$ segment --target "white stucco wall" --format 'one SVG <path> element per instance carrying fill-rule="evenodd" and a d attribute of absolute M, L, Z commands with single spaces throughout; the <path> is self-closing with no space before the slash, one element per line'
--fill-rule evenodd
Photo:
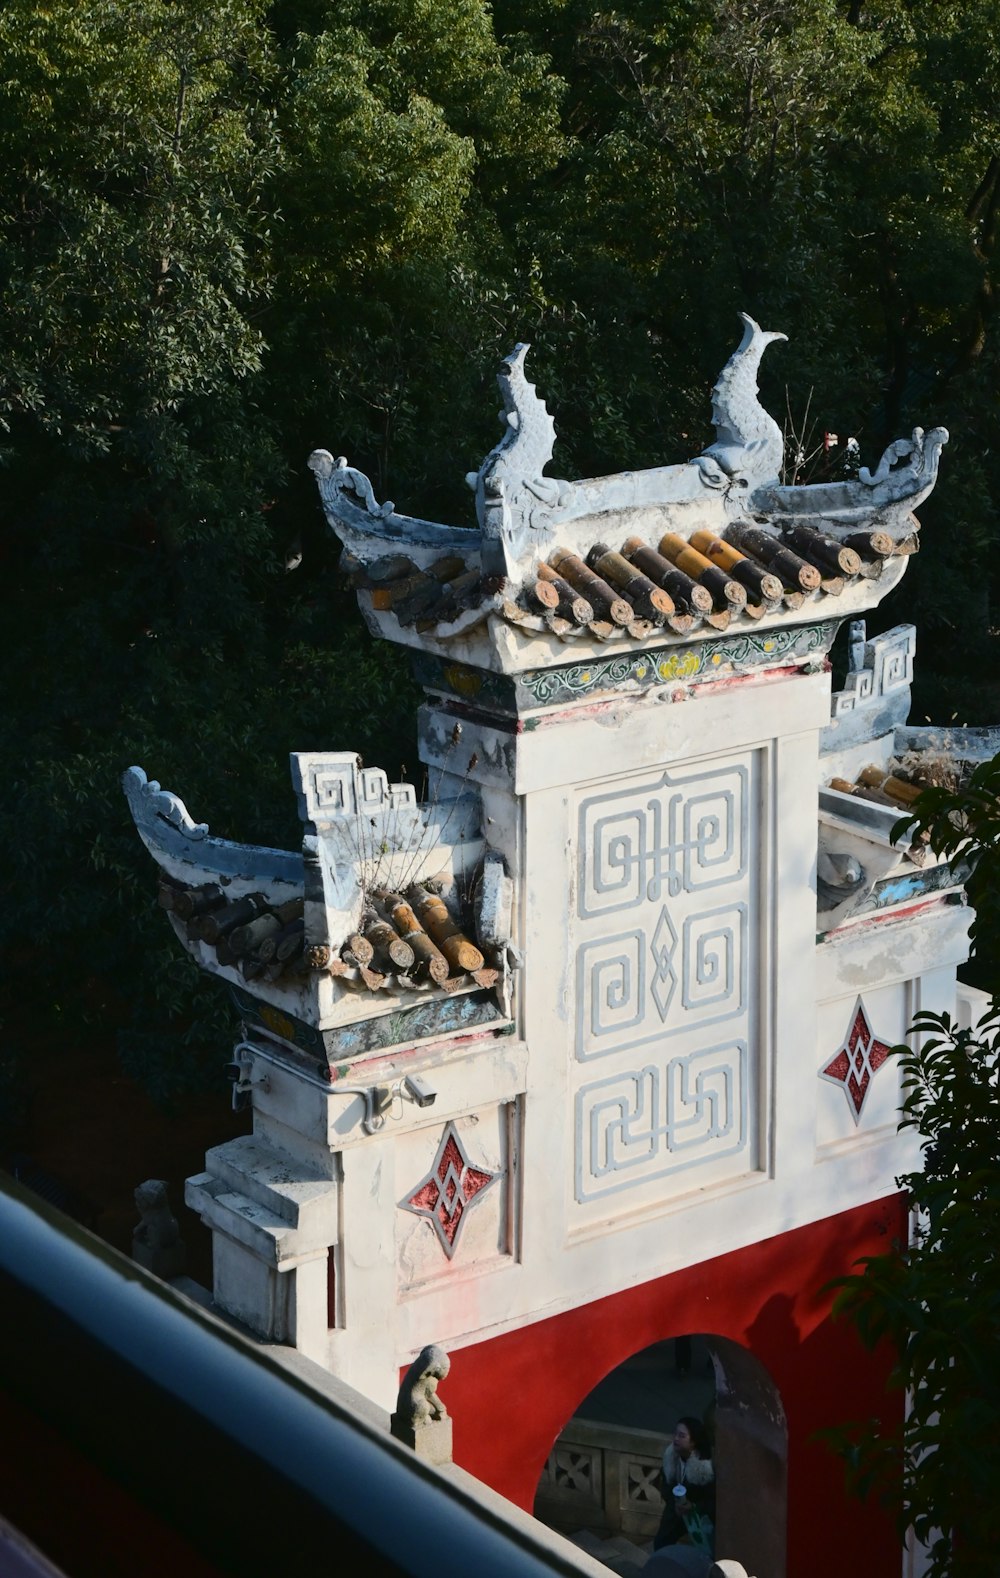
<path fill-rule="evenodd" d="M 465 720 L 462 746 L 479 759 L 471 777 L 483 791 L 485 837 L 515 875 L 515 942 L 522 956 L 511 1036 L 470 1035 L 381 1054 L 352 1065 L 350 1083 L 390 1085 L 414 1071 L 436 1092 L 432 1107 L 394 1101 L 379 1133 L 363 1132 L 364 1102 L 271 1062 L 254 1095 L 256 1136 L 327 1190 L 337 1323 L 325 1336 L 326 1285 L 313 1256 L 283 1333 L 383 1406 L 392 1404 L 398 1366 L 430 1340 L 454 1348 L 885 1196 L 914 1158 L 913 1139 L 896 1135 L 899 1072 L 890 1058 L 871 1077 L 859 1117 L 839 1084 L 821 1076 L 846 1041 L 860 998 L 871 1034 L 886 1044 L 902 1038 L 917 1008 L 955 1008 L 955 967 L 966 955 L 969 911 L 941 896 L 899 914 L 890 910 L 817 944 L 815 877 L 820 732 L 830 721 L 830 676 L 797 669 L 702 688 L 686 700 L 667 689 L 553 710 L 510 729 Z M 449 1121 L 459 1150 L 461 1185 L 479 1179 L 452 1246 L 411 1206 L 441 1155 Z M 453 715 L 428 705 L 422 712 L 422 755 L 430 765 L 445 765 Z M 232 1291 L 240 1260 L 222 1245 L 219 1294 L 243 1312 L 254 1288 Z M 290 1249 L 272 1278 L 300 1275 Z"/>

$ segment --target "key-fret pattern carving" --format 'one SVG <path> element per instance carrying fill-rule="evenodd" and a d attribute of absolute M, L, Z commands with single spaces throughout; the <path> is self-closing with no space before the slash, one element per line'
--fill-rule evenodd
<path fill-rule="evenodd" d="M 602 1063 L 577 1091 L 577 1198 L 580 1202 L 744 1152 L 749 1143 L 752 1075 L 750 1048 L 753 927 L 756 875 L 758 769 L 752 752 L 740 758 L 682 772 L 665 771 L 637 783 L 580 797 L 578 827 L 575 1054 L 579 1064 Z"/>

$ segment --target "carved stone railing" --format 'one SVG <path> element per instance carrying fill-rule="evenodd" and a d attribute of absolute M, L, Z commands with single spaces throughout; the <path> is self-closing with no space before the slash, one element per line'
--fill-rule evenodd
<path fill-rule="evenodd" d="M 575 1417 L 567 1426 L 549 1454 L 536 1496 L 535 1516 L 553 1527 L 570 1532 L 585 1529 L 600 1535 L 622 1534 L 635 1541 L 651 1540 L 662 1517 L 663 1503 L 657 1484 L 668 1435 Z"/>

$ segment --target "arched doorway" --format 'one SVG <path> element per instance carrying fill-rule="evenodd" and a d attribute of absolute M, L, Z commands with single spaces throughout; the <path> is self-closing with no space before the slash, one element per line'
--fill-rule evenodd
<path fill-rule="evenodd" d="M 778 1390 L 764 1366 L 749 1350 L 728 1339 L 709 1333 L 687 1333 L 640 1350 L 615 1368 L 583 1399 L 553 1445 L 537 1487 L 534 1514 L 606 1560 L 614 1547 L 627 1560 L 632 1546 L 637 1564 L 651 1548 L 663 1511 L 660 1474 L 662 1455 L 678 1419 L 689 1415 L 704 1421 L 712 1442 L 716 1481 L 716 1555 L 739 1559 L 748 1570 L 782 1578 L 786 1570 L 787 1480 L 787 1425 Z"/>
<path fill-rule="evenodd" d="M 709 1340 L 715 1373 L 716 1404 L 714 1422 L 715 1463 L 717 1482 L 716 1513 L 716 1550 L 719 1555 L 738 1559 L 750 1573 L 786 1575 L 788 1430 L 785 1412 L 779 1392 L 765 1366 L 746 1348 L 725 1338 L 713 1337 Z"/>

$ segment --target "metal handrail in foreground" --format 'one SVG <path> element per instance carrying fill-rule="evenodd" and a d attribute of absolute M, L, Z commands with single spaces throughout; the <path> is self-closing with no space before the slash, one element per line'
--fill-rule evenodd
<path fill-rule="evenodd" d="M 0 1510 L 74 1578 L 225 1573 L 287 1578 L 300 1574 L 410 1574 L 436 1578 L 529 1578 L 581 1572 L 575 1564 L 423 1464 L 386 1435 L 288 1374 L 253 1344 L 0 1175 Z"/>

